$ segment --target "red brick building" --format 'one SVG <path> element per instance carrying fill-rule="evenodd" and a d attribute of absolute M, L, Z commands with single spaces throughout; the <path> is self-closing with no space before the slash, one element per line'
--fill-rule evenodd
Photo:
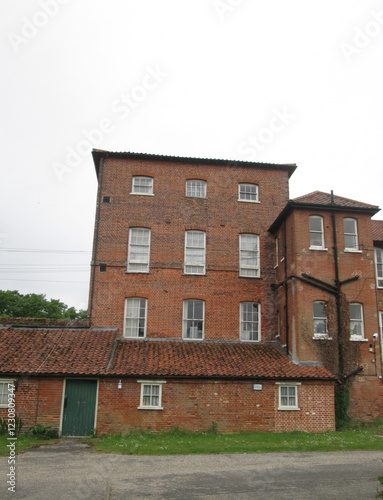
<path fill-rule="evenodd" d="M 100 432 L 125 432 L 133 428 L 205 430 L 217 424 L 220 431 L 258 430 L 277 431 L 287 430 L 324 431 L 334 429 L 334 380 L 351 385 L 352 403 L 350 411 L 353 417 L 368 420 L 380 415 L 381 336 L 375 339 L 383 309 L 383 296 L 379 298 L 379 246 L 382 242 L 380 221 L 370 221 L 379 208 L 318 192 L 289 202 L 288 181 L 296 166 L 97 151 L 93 153 L 99 184 L 90 288 L 88 328 L 27 328 L 9 326 L 0 331 L 0 416 L 6 412 L 7 381 L 17 381 L 16 406 L 27 427 L 39 423 L 56 427 L 64 435 L 85 435 L 95 428 Z"/>

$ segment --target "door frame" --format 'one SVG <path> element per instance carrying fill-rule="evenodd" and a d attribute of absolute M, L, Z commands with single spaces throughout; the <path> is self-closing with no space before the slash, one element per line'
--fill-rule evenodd
<path fill-rule="evenodd" d="M 66 390 L 66 380 L 96 380 L 96 390 L 95 409 L 94 426 L 94 430 L 96 430 L 97 426 L 98 401 L 99 391 L 99 379 L 94 377 L 66 377 L 64 379 L 62 396 L 61 407 L 60 423 L 59 430 L 59 436 L 62 436 L 63 417 L 64 413 L 64 406 Z M 79 437 L 85 437 L 83 436 L 77 436 Z"/>

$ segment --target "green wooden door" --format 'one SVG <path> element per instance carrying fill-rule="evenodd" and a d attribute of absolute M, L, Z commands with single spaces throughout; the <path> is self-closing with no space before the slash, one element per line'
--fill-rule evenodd
<path fill-rule="evenodd" d="M 97 384 L 96 380 L 67 379 L 65 387 L 64 406 L 63 412 L 62 433 L 63 436 L 83 437 L 89 435 L 94 430 L 96 406 Z"/>

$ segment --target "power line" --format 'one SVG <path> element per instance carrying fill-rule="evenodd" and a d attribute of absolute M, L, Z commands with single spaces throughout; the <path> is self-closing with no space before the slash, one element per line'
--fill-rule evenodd
<path fill-rule="evenodd" d="M 21 279 L 4 278 L 0 278 L 0 281 L 20 281 L 27 282 L 25 281 L 34 282 L 43 282 L 62 283 L 72 283 L 85 284 L 89 284 L 89 281 L 71 281 L 51 280 L 33 280 L 25 279 L 19 278 Z"/>
<path fill-rule="evenodd" d="M 34 249 L 12 248 L 0 248 L 0 251 L 9 252 L 14 252 L 35 253 L 45 253 L 66 254 L 91 254 L 91 251 L 73 250 L 65 250 L 43 249 Z"/>

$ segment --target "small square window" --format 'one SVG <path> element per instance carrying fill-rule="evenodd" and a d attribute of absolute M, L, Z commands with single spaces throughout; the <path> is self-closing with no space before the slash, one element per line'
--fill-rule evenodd
<path fill-rule="evenodd" d="M 203 180 L 193 179 L 191 179 L 186 181 L 186 197 L 206 198 L 207 188 L 207 182 Z"/>
<path fill-rule="evenodd" d="M 162 386 L 164 382 L 157 383 L 155 382 L 144 382 L 140 381 L 141 385 L 140 405 L 138 409 L 157 410 L 162 410 Z"/>
<path fill-rule="evenodd" d="M 132 188 L 132 193 L 136 194 L 145 195 L 152 195 L 153 193 L 153 178 L 149 177 L 141 176 L 135 176 L 133 177 Z"/>
<path fill-rule="evenodd" d="M 99 268 L 100 272 L 106 272 L 106 266 L 107 268 L 106 264 L 100 264 Z"/>
<path fill-rule="evenodd" d="M 110 196 L 103 196 L 103 203 L 110 203 Z"/>
<path fill-rule="evenodd" d="M 259 201 L 258 190 L 258 185 L 254 184 L 246 183 L 240 183 L 238 188 L 239 190 L 239 201 L 253 202 L 257 202 Z"/>
<path fill-rule="evenodd" d="M 293 384 L 280 384 L 279 387 L 279 410 L 299 410 L 298 403 L 298 394 L 297 385 Z"/>

